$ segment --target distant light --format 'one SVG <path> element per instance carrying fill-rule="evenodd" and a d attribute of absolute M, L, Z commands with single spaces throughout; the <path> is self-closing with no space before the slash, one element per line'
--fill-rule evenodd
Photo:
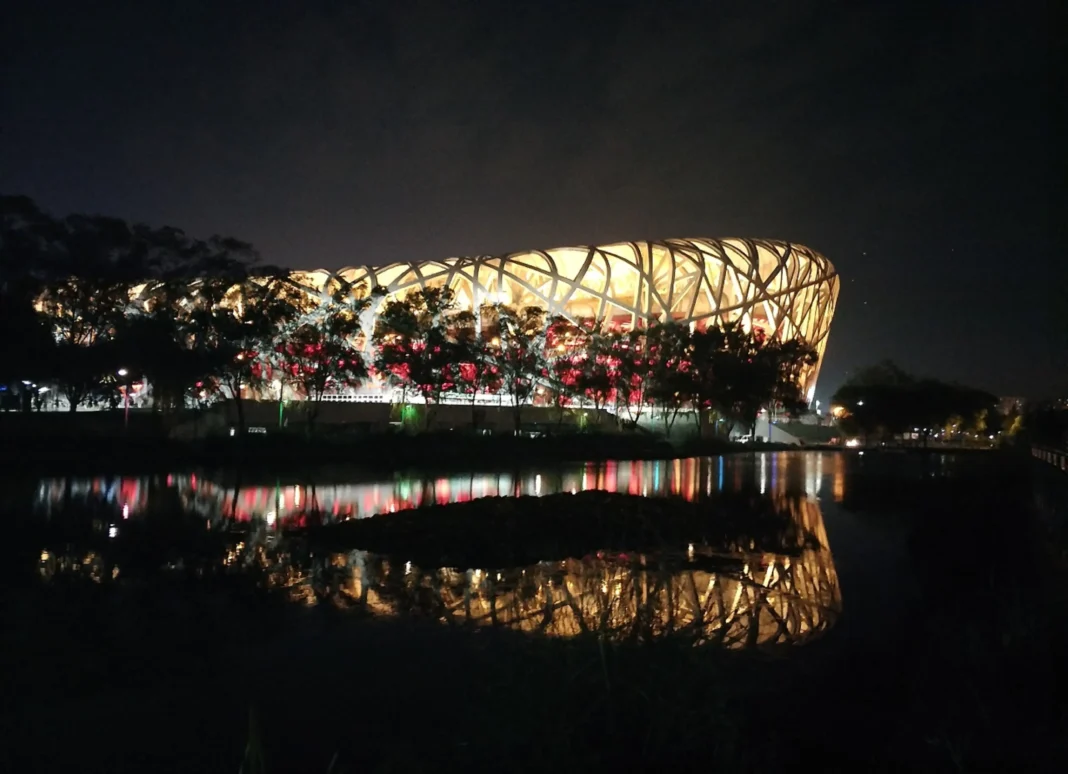
<path fill-rule="evenodd" d="M 229 433 L 231 437 L 235 436 L 237 430 L 233 427 L 231 427 Z"/>
<path fill-rule="evenodd" d="M 845 445 L 848 447 L 856 447 L 860 445 L 859 439 L 853 438 L 847 440 Z"/>
<path fill-rule="evenodd" d="M 32 384 L 32 382 L 28 380 L 24 380 L 23 379 L 22 384 L 26 386 L 31 386 Z"/>
<path fill-rule="evenodd" d="M 117 373 L 120 377 L 124 377 L 128 375 L 128 370 L 124 368 L 120 368 L 117 372 Z"/>
<path fill-rule="evenodd" d="M 864 405 L 864 401 L 862 400 L 858 400 L 857 403 L 858 406 L 862 406 Z"/>
<path fill-rule="evenodd" d="M 128 503 L 124 503 L 122 509 L 122 513 L 123 519 L 129 519 L 129 507 Z"/>
<path fill-rule="evenodd" d="M 864 455 L 864 451 L 862 449 L 859 453 L 860 456 L 862 456 Z"/>
<path fill-rule="evenodd" d="M 115 526 L 110 526 L 108 532 L 109 538 L 116 538 L 118 533 L 118 528 Z"/>

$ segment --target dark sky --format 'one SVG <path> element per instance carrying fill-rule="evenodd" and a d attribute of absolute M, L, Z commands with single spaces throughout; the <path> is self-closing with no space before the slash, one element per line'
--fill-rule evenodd
<path fill-rule="evenodd" d="M 56 3 L 40 0 L 5 9 L 1 26 L 4 79 L 0 102 L 0 191 L 28 194 L 54 213 L 88 211 L 248 239 L 272 263 L 311 268 L 647 238 L 751 236 L 796 240 L 829 256 L 844 280 L 817 398 L 826 399 L 851 369 L 888 357 L 917 372 L 966 382 L 1006 395 L 1042 395 L 1064 387 L 1064 340 L 1063 263 L 1053 268 L 1053 196 L 1064 180 L 1053 170 L 1053 41 L 1058 26 L 1040 3 L 967 1 L 802 3 L 594 2 L 290 2 Z"/>

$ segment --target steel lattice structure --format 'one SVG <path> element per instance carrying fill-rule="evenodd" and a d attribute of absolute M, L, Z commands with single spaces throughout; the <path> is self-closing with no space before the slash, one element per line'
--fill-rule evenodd
<path fill-rule="evenodd" d="M 323 587 L 372 613 L 387 617 L 416 614 L 448 622 L 494 627 L 563 638 L 592 633 L 618 640 L 651 640 L 686 635 L 696 643 L 734 649 L 802 644 L 834 627 L 842 608 L 841 592 L 817 500 L 779 498 L 803 531 L 815 537 L 819 547 L 807 545 L 791 554 L 740 552 L 719 553 L 704 546 L 679 562 L 662 557 L 631 556 L 624 562 L 589 557 L 500 570 L 424 569 L 360 551 L 317 558 L 314 568 L 283 563 L 272 569 L 272 585 L 289 588 L 293 600 L 317 605 Z"/>
<path fill-rule="evenodd" d="M 594 318 L 614 327 L 636 328 L 655 320 L 689 322 L 699 328 L 712 324 L 736 322 L 784 339 L 799 336 L 817 349 L 821 363 L 839 289 L 838 275 L 828 259 L 805 246 L 774 240 L 700 238 L 626 242 L 602 246 L 570 247 L 391 264 L 382 267 L 360 266 L 333 271 L 294 272 L 291 279 L 315 296 L 342 281 L 358 288 L 384 287 L 389 298 L 438 284 L 452 287 L 461 308 L 475 311 L 486 303 L 501 303 L 517 307 L 539 306 L 575 321 Z M 812 392 L 820 365 L 805 376 L 805 391 Z"/>

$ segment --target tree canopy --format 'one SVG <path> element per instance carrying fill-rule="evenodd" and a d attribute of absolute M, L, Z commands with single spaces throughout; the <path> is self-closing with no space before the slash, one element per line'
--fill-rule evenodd
<path fill-rule="evenodd" d="M 841 408 L 843 429 L 854 435 L 880 438 L 907 433 L 918 433 L 924 441 L 934 434 L 950 435 L 962 432 L 981 433 L 989 428 L 989 423 L 997 415 L 997 397 L 981 390 L 928 378 L 919 378 L 905 372 L 894 363 L 887 361 L 859 371 L 834 394 L 832 403 Z"/>

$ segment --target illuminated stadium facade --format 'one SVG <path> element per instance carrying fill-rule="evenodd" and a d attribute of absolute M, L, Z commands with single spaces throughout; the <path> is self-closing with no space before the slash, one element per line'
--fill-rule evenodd
<path fill-rule="evenodd" d="M 697 328 L 738 321 L 745 329 L 758 328 L 781 340 L 799 336 L 817 350 L 821 363 L 839 289 L 838 275 L 829 260 L 805 246 L 773 240 L 699 238 L 625 242 L 602 246 L 568 247 L 491 255 L 344 268 L 336 272 L 322 270 L 293 273 L 292 280 L 315 296 L 343 281 L 354 287 L 385 287 L 388 299 L 430 286 L 446 285 L 454 290 L 459 308 L 476 311 L 486 304 L 500 303 L 518 308 L 539 306 L 577 322 L 584 319 L 602 320 L 609 328 L 633 329 L 658 320 L 687 322 Z M 805 392 L 811 399 L 820 363 L 803 376 Z M 363 329 L 374 329 L 372 316 Z M 375 310 L 386 300 L 377 299 Z"/>

